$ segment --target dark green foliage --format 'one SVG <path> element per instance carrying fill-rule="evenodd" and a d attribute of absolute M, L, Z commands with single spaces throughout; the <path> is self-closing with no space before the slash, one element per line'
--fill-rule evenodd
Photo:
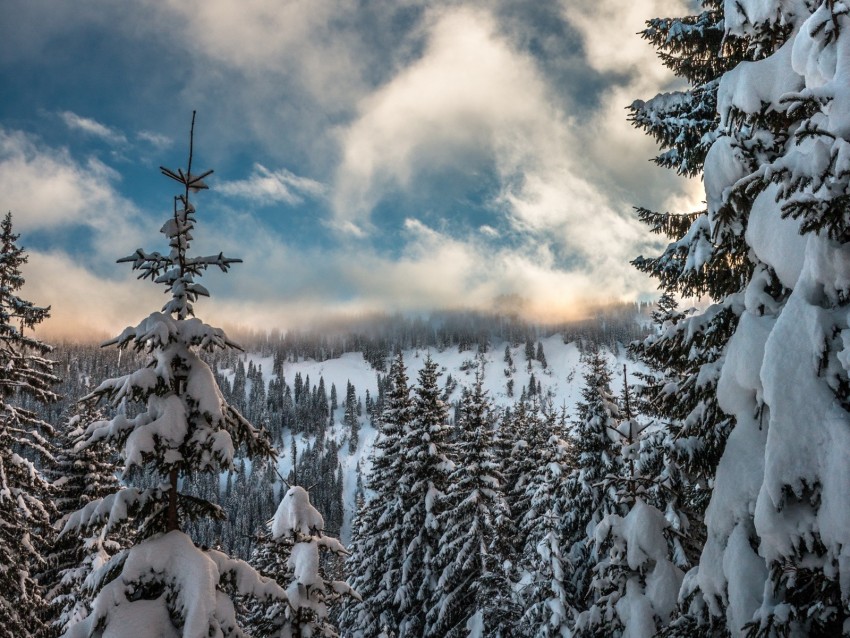
<path fill-rule="evenodd" d="M 36 407 L 54 401 L 57 397 L 51 386 L 58 380 L 53 372 L 54 362 L 46 358 L 52 347 L 25 333 L 49 317 L 49 308 L 39 307 L 16 295 L 25 284 L 20 268 L 29 259 L 17 242 L 20 236 L 12 232 L 12 215 L 8 212 L 0 225 L 0 567 L 0 636 L 11 638 L 39 635 L 45 628 L 43 614 L 45 607 L 40 588 L 33 575 L 48 568 L 43 553 L 52 541 L 50 489 L 34 463 L 52 462 L 51 446 L 47 438 L 53 430 L 37 413 Z"/>
<path fill-rule="evenodd" d="M 377 425 L 379 433 L 372 459 L 372 469 L 366 480 L 366 486 L 375 496 L 359 505 L 353 531 L 349 568 L 352 575 L 352 585 L 361 595 L 362 601 L 350 603 L 343 613 L 340 622 L 341 627 L 355 636 L 365 638 L 376 636 L 385 628 L 396 631 L 402 616 L 396 593 L 401 583 L 403 561 L 406 550 L 402 533 L 405 512 L 400 487 L 406 471 L 403 437 L 409 428 L 413 415 L 413 403 L 408 386 L 408 380 L 402 355 L 398 354 L 393 361 L 388 377 L 389 386 L 385 391 L 383 412 Z"/>
<path fill-rule="evenodd" d="M 448 479 L 449 487 L 440 507 L 439 526 L 444 530 L 434 562 L 439 576 L 428 617 L 428 636 L 466 636 L 468 623 L 475 617 L 486 635 L 494 638 L 511 636 L 520 610 L 513 594 L 510 571 L 505 568 L 512 563 L 514 554 L 511 542 L 512 523 L 508 506 L 503 494 L 503 480 L 493 454 L 495 415 L 479 374 L 471 389 L 466 389 L 460 403 L 460 418 L 457 424 L 458 436 L 454 451 L 458 463 Z"/>

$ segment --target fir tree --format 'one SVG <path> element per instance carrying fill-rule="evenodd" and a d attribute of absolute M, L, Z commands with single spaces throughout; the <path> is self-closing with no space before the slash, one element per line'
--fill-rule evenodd
<path fill-rule="evenodd" d="M 195 224 L 195 209 L 189 195 L 207 187 L 202 180 L 212 172 L 192 173 L 194 114 L 187 170 L 161 170 L 183 186 L 183 192 L 175 198 L 173 215 L 160 230 L 169 240 L 170 252 L 166 255 L 139 250 L 118 262 L 130 262 L 142 277 L 165 285 L 171 296 L 161 312 L 155 312 L 108 343 L 148 354 L 146 366 L 129 374 L 102 382 L 85 400 L 102 400 L 116 406 L 132 403 L 141 404 L 133 417 L 122 409 L 113 418 L 86 424 L 84 448 L 109 441 L 119 445 L 125 468 L 148 468 L 161 482 L 156 487 L 120 489 L 72 514 L 63 531 L 69 535 L 81 528 L 101 527 L 105 535 L 131 517 L 143 540 L 112 558 L 104 568 L 90 616 L 68 629 L 67 636 L 125 635 L 131 631 L 140 636 L 174 636 L 179 627 L 184 635 L 241 635 L 227 591 L 285 600 L 285 594 L 277 584 L 263 579 L 249 566 L 218 551 L 198 548 L 181 529 L 189 518 L 224 515 L 219 507 L 179 491 L 180 479 L 201 472 L 219 472 L 233 467 L 235 451 L 241 446 L 254 458 L 273 455 L 266 437 L 223 400 L 210 368 L 197 352 L 237 346 L 221 331 L 194 318 L 194 302 L 209 292 L 194 280 L 212 265 L 226 271 L 236 260 L 222 256 L 189 257 L 188 250 Z"/>
<path fill-rule="evenodd" d="M 620 442 L 619 473 L 609 475 L 604 482 L 615 491 L 615 503 L 624 514 L 610 513 L 596 526 L 594 539 L 597 558 L 590 587 L 594 602 L 589 608 L 580 612 L 576 620 L 575 636 L 619 636 L 652 635 L 665 626 L 676 606 L 683 573 L 672 561 L 676 548 L 670 525 L 662 512 L 650 503 L 657 497 L 658 480 L 654 474 L 645 473 L 640 460 L 641 442 L 649 425 L 641 425 L 632 417 L 627 384 L 624 389 L 623 419 L 610 431 Z M 626 370 L 624 365 L 623 374 L 625 384 Z"/>
<path fill-rule="evenodd" d="M 721 457 L 707 518 L 707 541 L 700 563 L 700 582 L 712 580 L 720 586 L 702 593 L 711 601 L 726 596 L 728 629 L 760 636 L 848 634 L 850 621 L 849 569 L 840 557 L 850 538 L 845 482 L 832 468 L 850 452 L 846 431 L 850 420 L 848 369 L 843 333 L 848 302 L 846 277 L 827 264 L 847 262 L 850 233 L 847 215 L 848 170 L 847 81 L 846 56 L 850 18 L 846 4 L 829 1 L 821 3 L 747 3 L 727 6 L 726 31 L 748 39 L 755 63 L 738 65 L 723 77 L 717 104 L 724 137 L 712 146 L 705 166 L 706 195 L 718 234 L 739 234 L 747 249 L 754 272 L 741 296 L 742 316 L 730 341 L 718 387 L 718 401 L 737 420 Z M 768 78 L 772 87 L 765 94 L 757 87 Z M 737 174 L 734 184 L 728 169 L 732 161 Z"/>
<path fill-rule="evenodd" d="M 351 454 L 356 450 L 359 443 L 359 431 L 360 427 L 358 415 L 358 405 L 354 385 L 348 382 L 347 387 L 345 405 L 345 410 L 343 422 L 347 428 L 349 433 L 349 450 Z"/>
<path fill-rule="evenodd" d="M 569 473 L 570 447 L 562 437 L 566 432 L 566 412 L 562 411 L 557 425 L 549 418 L 549 439 L 535 451 L 534 460 L 537 467 L 535 474 L 525 482 L 528 508 L 519 523 L 519 539 L 522 544 L 521 566 L 531 577 L 523 591 L 524 613 L 520 625 L 522 635 L 540 637 L 568 636 L 572 618 L 569 597 L 569 578 L 570 566 L 566 556 L 567 547 L 561 534 L 561 524 L 568 509 L 572 506 L 565 479 Z"/>
<path fill-rule="evenodd" d="M 261 539 L 252 561 L 264 575 L 274 579 L 287 593 L 287 601 L 274 601 L 269 606 L 257 605 L 252 612 L 249 623 L 254 637 L 261 638 L 293 638 L 305 636 L 321 636 L 332 638 L 338 635 L 330 619 L 334 604 L 344 596 L 359 600 L 359 595 L 343 581 L 329 579 L 322 568 L 322 554 L 327 553 L 338 556 L 347 556 L 346 550 L 336 538 L 324 534 L 324 521 L 319 511 L 311 505 L 308 492 L 301 486 L 292 486 L 286 493 L 269 525 L 268 531 Z"/>
<path fill-rule="evenodd" d="M 729 340 L 737 327 L 743 306 L 736 300 L 754 271 L 740 225 L 733 233 L 715 223 L 717 207 L 714 201 L 704 210 L 683 213 L 657 213 L 638 207 L 638 216 L 654 232 L 671 241 L 658 257 L 639 257 L 632 262 L 638 269 L 655 277 L 664 294 L 655 320 L 661 329 L 642 343 L 632 345 L 632 352 L 653 371 L 644 376 L 640 401 L 646 414 L 661 425 L 650 454 L 663 459 L 662 466 L 668 483 L 666 513 L 679 534 L 677 562 L 682 568 L 695 563 L 705 541 L 704 517 L 720 457 L 736 420 L 720 408 L 716 391 Z M 695 176 L 702 172 L 713 145 L 718 150 L 730 141 L 723 134 L 717 104 L 722 75 L 752 55 L 745 34 L 725 31 L 723 4 L 718 0 L 704 0 L 700 14 L 677 18 L 656 18 L 648 21 L 643 36 L 657 48 L 664 64 L 691 85 L 683 91 L 659 95 L 645 102 L 637 100 L 631 107 L 631 120 L 658 141 L 663 150 L 655 162 L 682 175 Z M 690 636 L 696 633 L 724 635 L 724 596 L 714 597 L 710 604 L 694 587 L 698 579 L 695 571 L 686 581 L 682 608 L 668 630 L 672 636 Z M 703 313 L 684 313 L 677 311 L 672 295 L 686 297 L 707 295 L 716 302 Z M 748 154 L 760 144 L 754 139 Z"/>
<path fill-rule="evenodd" d="M 577 414 L 568 438 L 571 471 L 564 487 L 565 502 L 558 506 L 562 516 L 558 533 L 561 547 L 571 566 L 567 587 L 569 609 L 582 610 L 591 602 L 590 589 L 593 568 L 596 564 L 598 556 L 595 545 L 595 528 L 609 514 L 622 512 L 609 478 L 618 474 L 620 468 L 618 447 L 612 434 L 620 419 L 620 412 L 611 388 L 611 375 L 603 354 L 597 346 L 590 344 L 584 355 L 585 370 L 581 401 L 577 407 Z"/>
<path fill-rule="evenodd" d="M 34 460 L 49 461 L 52 457 L 48 439 L 53 429 L 40 418 L 33 407 L 56 401 L 57 396 L 50 387 L 59 380 L 53 375 L 53 362 L 45 357 L 53 348 L 25 333 L 49 317 L 49 308 L 36 306 L 16 294 L 25 284 L 20 267 L 28 261 L 25 250 L 17 244 L 19 236 L 12 231 L 12 215 L 8 212 L 0 224 L 0 340 L 4 346 L 0 350 L 0 519 L 3 523 L 0 533 L 0 620 L 0 636 L 13 637 L 36 635 L 44 628 L 42 614 L 45 606 L 40 589 L 33 576 L 46 568 L 43 553 L 51 534 L 49 487 L 34 464 Z M 32 408 L 22 405 L 25 400 Z"/>
<path fill-rule="evenodd" d="M 61 529 L 71 515 L 91 502 L 105 497 L 119 489 L 117 456 L 113 450 L 106 446 L 101 450 L 85 448 L 75 452 L 75 445 L 84 433 L 81 425 L 103 419 L 102 411 L 80 403 L 76 411 L 56 437 L 56 460 L 47 476 L 52 479 L 57 518 L 56 527 Z M 58 539 L 48 557 L 49 571 L 42 576 L 46 591 L 46 597 L 54 611 L 53 629 L 61 633 L 84 618 L 89 614 L 90 596 L 97 570 L 119 551 L 129 546 L 129 540 L 119 532 L 107 539 L 95 532 L 89 536 L 65 535 Z"/>
<path fill-rule="evenodd" d="M 439 576 L 437 587 L 428 616 L 428 634 L 438 636 L 466 636 L 475 628 L 480 634 L 498 638 L 512 635 L 513 626 L 518 616 L 518 605 L 513 595 L 510 573 L 505 567 L 513 562 L 510 513 L 502 492 L 503 481 L 493 454 L 494 415 L 492 406 L 484 388 L 480 370 L 471 389 L 465 390 L 461 402 L 456 455 L 460 462 L 449 477 L 450 486 L 441 506 L 439 523 L 444 532 L 439 542 L 439 550 L 434 560 Z"/>
<path fill-rule="evenodd" d="M 393 360 L 388 377 L 389 387 L 385 392 L 384 409 L 378 424 L 378 436 L 372 458 L 372 466 L 365 485 L 374 496 L 359 507 L 354 527 L 350 571 L 353 575 L 352 586 L 362 595 L 362 600 L 351 604 L 344 610 L 340 621 L 341 627 L 356 638 L 366 638 L 379 635 L 383 630 L 397 632 L 401 616 L 395 596 L 401 582 L 406 547 L 403 543 L 404 505 L 400 488 L 406 470 L 404 440 L 413 417 L 413 405 L 403 358 L 400 352 Z"/>
<path fill-rule="evenodd" d="M 538 341 L 537 345 L 536 356 L 537 361 L 541 364 L 541 367 L 545 370 L 548 366 L 548 365 L 542 343 Z"/>
<path fill-rule="evenodd" d="M 395 596 L 395 602 L 400 614 L 398 637 L 432 635 L 426 616 L 438 585 L 440 575 L 435 569 L 434 561 L 439 551 L 440 539 L 443 533 L 439 519 L 441 498 L 445 495 L 453 465 L 449 458 L 449 449 L 446 404 L 442 401 L 438 380 L 439 374 L 437 365 L 428 355 L 418 376 L 418 383 L 414 390 L 414 402 L 411 423 L 401 442 L 404 453 L 404 470 L 399 487 L 402 493 L 403 518 L 400 534 L 404 549 L 404 556 L 400 584 Z"/>

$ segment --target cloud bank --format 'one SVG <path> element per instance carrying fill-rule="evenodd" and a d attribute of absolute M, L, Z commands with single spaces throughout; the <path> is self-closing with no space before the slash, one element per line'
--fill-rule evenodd
<path fill-rule="evenodd" d="M 51 142 L 0 120 L 0 205 L 14 212 L 16 230 L 39 237 L 28 271 L 28 286 L 36 303 L 53 304 L 54 318 L 48 328 L 58 334 L 118 329 L 160 306 L 163 300 L 151 284 L 137 281 L 113 261 L 136 248 L 165 249 L 157 231 L 171 205 L 166 185 L 159 209 L 138 203 L 128 176 L 135 156 L 170 166 L 184 132 L 173 113 L 199 108 L 204 117 L 200 146 L 219 169 L 199 199 L 198 251 L 226 252 L 245 261 L 225 277 L 211 276 L 212 300 L 198 303 L 199 314 L 223 323 L 289 327 L 318 315 L 491 306 L 501 296 L 517 294 L 528 300 L 527 314 L 546 320 L 578 315 L 586 303 L 651 294 L 653 285 L 627 263 L 657 241 L 631 215 L 633 204 L 689 211 L 702 197 L 699 181 L 681 182 L 650 163 L 654 143 L 626 123 L 624 106 L 674 85 L 650 48 L 635 35 L 647 17 L 685 12 L 687 3 L 677 0 L 562 2 L 545 9 L 506 1 L 410 2 L 331 0 L 283 4 L 269 0 L 150 0 L 131 25 L 107 20 L 93 10 L 50 22 L 31 44 L 6 60 L 36 59 L 57 35 L 80 38 L 87 30 L 114 28 L 126 39 L 150 39 L 175 66 L 159 63 L 138 85 L 163 100 L 163 110 L 148 113 L 125 106 L 137 121 L 121 124 L 112 112 L 50 105 L 69 137 Z M 122 163 L 82 145 L 85 140 L 121 148 Z M 84 252 L 61 237 L 82 232 L 90 241 Z M 556 49 L 568 58 L 553 60 L 545 56 Z M 96 307 L 97 318 L 81 320 Z M 159 96 L 160 83 L 172 90 Z"/>

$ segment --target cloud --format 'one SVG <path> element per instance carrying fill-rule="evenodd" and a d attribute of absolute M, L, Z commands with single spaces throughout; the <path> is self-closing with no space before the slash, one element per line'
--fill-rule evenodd
<path fill-rule="evenodd" d="M 647 241 L 645 228 L 631 216 L 631 206 L 624 193 L 605 184 L 606 165 L 621 151 L 615 147 L 607 148 L 608 156 L 592 159 L 586 153 L 586 134 L 579 123 L 563 111 L 533 59 L 500 34 L 494 16 L 482 9 L 459 8 L 432 12 L 428 26 L 428 42 L 421 56 L 361 103 L 360 117 L 342 133 L 343 155 L 332 198 L 337 221 L 359 227 L 368 226 L 372 210 L 383 198 L 404 196 L 428 170 L 461 171 L 478 157 L 493 158 L 500 188 L 490 203 L 493 213 L 507 223 L 513 246 L 500 248 L 498 264 L 512 266 L 492 270 L 501 274 L 504 290 L 498 290 L 494 276 L 487 277 L 493 294 L 519 291 L 513 272 L 524 272 L 532 279 L 521 284 L 542 293 L 543 268 L 561 287 L 558 293 L 565 298 L 586 296 L 602 289 L 613 295 L 622 294 L 624 281 L 646 290 L 646 282 L 634 277 L 629 261 Z M 446 260 L 460 268 L 472 268 L 455 260 Z M 555 303 L 551 295 L 544 295 L 547 304 Z M 484 250 L 477 253 L 487 262 Z"/>
<path fill-rule="evenodd" d="M 173 145 L 173 140 L 167 136 L 150 131 L 142 130 L 137 133 L 136 137 L 140 140 L 154 147 L 155 150 L 163 150 L 168 148 Z"/>
<path fill-rule="evenodd" d="M 76 130 L 100 139 L 108 143 L 115 145 L 127 145 L 127 139 L 125 135 L 119 131 L 103 124 L 92 119 L 83 117 L 69 111 L 63 111 L 58 114 L 67 127 L 72 130 Z"/>
<path fill-rule="evenodd" d="M 645 21 L 653 17 L 687 15 L 694 8 L 685 0 L 645 0 L 641 2 L 625 3 L 618 0 L 600 0 L 592 2 L 576 2 L 561 0 L 562 16 L 579 32 L 586 55 L 586 65 L 600 73 L 615 74 L 619 79 L 610 83 L 603 92 L 598 108 L 574 128 L 577 143 L 585 158 L 581 174 L 596 183 L 600 189 L 607 189 L 631 200 L 631 204 L 660 209 L 670 196 L 678 197 L 692 188 L 687 181 L 676 176 L 674 172 L 657 166 L 650 161 L 659 151 L 654 140 L 628 123 L 626 108 L 637 98 L 645 99 L 663 91 L 682 87 L 683 83 L 659 62 L 655 48 L 637 35 L 646 26 Z"/>
<path fill-rule="evenodd" d="M 362 7 L 353 0 L 312 0 L 308 2 L 279 2 L 275 0 L 246 0 L 236 3 L 230 0 L 148 0 L 148 6 L 159 18 L 165 27 L 179 31 L 192 45 L 191 53 L 238 70 L 243 74 L 242 79 L 255 78 L 267 86 L 271 77 L 288 77 L 287 93 L 293 93 L 293 84 L 326 106 L 340 101 L 348 104 L 351 95 L 360 93 L 362 84 L 366 49 L 363 45 L 362 35 L 355 30 Z"/>
<path fill-rule="evenodd" d="M 548 246 L 531 242 L 519 247 L 500 246 L 474 232 L 465 238 L 451 235 L 410 217 L 405 221 L 397 254 L 386 255 L 357 240 L 329 248 L 300 246 L 287 243 L 245 215 L 228 218 L 226 225 L 203 229 L 207 249 L 215 249 L 243 259 L 229 274 L 204 282 L 211 290 L 215 308 L 209 309 L 207 299 L 198 304 L 199 316 L 226 324 L 240 322 L 255 328 L 296 327 L 315 320 L 377 312 L 428 311 L 437 308 L 460 309 L 491 309 L 508 294 L 527 299 L 521 313 L 531 318 L 553 320 L 581 316 L 589 304 L 632 298 L 635 290 L 648 290 L 650 282 L 636 270 L 601 272 L 593 265 L 569 269 L 559 268 Z M 237 237 L 233 230 L 237 228 L 250 230 Z"/>
<path fill-rule="evenodd" d="M 333 205 L 339 219 L 354 223 L 367 221 L 371 210 L 382 197 L 394 189 L 408 189 L 421 171 L 434 168 L 463 170 L 467 164 L 494 154 L 504 163 L 518 164 L 533 160 L 535 155 L 525 152 L 535 145 L 552 146 L 551 136 L 557 134 L 556 113 L 543 81 L 530 58 L 517 53 L 496 35 L 497 25 L 489 13 L 474 8 L 433 11 L 427 22 L 427 46 L 421 57 L 403 69 L 387 83 L 361 102 L 359 117 L 341 133 L 342 161 L 337 173 Z"/>
<path fill-rule="evenodd" d="M 303 203 L 305 197 L 316 198 L 324 196 L 327 189 L 322 183 L 308 178 L 299 176 L 284 168 L 272 171 L 260 164 L 254 164 L 252 173 L 247 179 L 221 182 L 216 186 L 216 190 L 226 195 L 247 199 L 259 205 L 268 205 L 276 203 L 282 203 L 293 205 Z"/>
<path fill-rule="evenodd" d="M 111 216 L 119 220 L 136 213 L 135 206 L 118 195 L 112 185 L 121 178 L 118 173 L 95 158 L 90 158 L 81 163 L 72 158 L 67 150 L 44 146 L 34 137 L 19 131 L 12 131 L 0 128 L 0 200 L 2 207 L 14 213 L 16 228 L 26 230 L 55 228 L 82 224 L 105 229 Z"/>
<path fill-rule="evenodd" d="M 22 234 L 22 245 L 29 247 L 31 233 L 39 233 L 42 247 L 47 241 L 52 248 L 33 251 L 28 269 L 34 275 L 27 280 L 29 290 L 35 288 L 39 295 L 35 302 L 44 305 L 54 305 L 56 312 L 50 326 L 75 326 L 88 316 L 99 326 L 112 325 L 111 318 L 120 316 L 126 309 L 138 307 L 133 292 L 121 293 L 112 278 L 116 272 L 115 259 L 134 252 L 140 243 L 156 239 L 163 220 L 149 218 L 131 202 L 119 194 L 115 187 L 120 177 L 115 171 L 93 157 L 78 162 L 66 149 L 46 146 L 33 137 L 18 131 L 10 131 L 0 128 L 0 208 L 12 211 L 15 231 Z M 101 292 L 101 285 L 116 292 L 115 298 L 122 309 L 109 308 L 109 296 Z"/>
<path fill-rule="evenodd" d="M 163 304 L 163 298 L 160 290 L 146 282 L 140 282 L 127 272 L 123 278 L 115 279 L 100 277 L 68 255 L 60 251 L 29 251 L 29 262 L 22 269 L 26 282 L 21 294 L 36 305 L 51 305 L 51 317 L 38 327 L 38 333 L 44 338 L 56 341 L 64 339 L 100 340 L 109 336 L 113 336 L 125 326 L 134 325 Z"/>
<path fill-rule="evenodd" d="M 168 86 L 179 76 L 181 90 L 169 96 L 178 106 L 138 117 L 140 132 L 128 136 L 141 150 L 164 149 L 172 142 L 150 123 L 157 117 L 175 123 L 173 112 L 196 100 L 204 106 L 199 136 L 204 154 L 262 158 L 244 178 L 210 184 L 225 196 L 241 198 L 247 214 L 203 216 L 197 232 L 197 252 L 224 251 L 246 260 L 226 276 L 211 272 L 207 284 L 214 298 L 198 303 L 199 316 L 221 325 L 241 320 L 256 327 L 297 324 L 325 314 L 453 307 L 489 307 L 495 299 L 514 293 L 530 300 L 525 311 L 540 318 L 580 313 L 583 303 L 633 295 L 654 287 L 627 264 L 652 238 L 631 216 L 631 204 L 685 206 L 700 200 L 699 182 L 682 182 L 647 161 L 656 151 L 653 141 L 626 123 L 624 107 L 637 97 L 648 97 L 672 83 L 650 47 L 635 35 L 647 17 L 678 12 L 683 2 L 562 1 L 562 15 L 576 30 L 536 32 L 537 14 L 523 17 L 522 31 L 509 21 L 511 2 L 406 2 L 331 0 L 283 4 L 270 0 L 148 0 L 140 29 L 172 47 L 162 54 L 181 58 L 180 76 L 161 71 Z M 32 279 L 41 303 L 53 303 L 57 324 L 85 328 L 92 308 L 105 309 L 89 321 L 111 332 L 163 305 L 160 289 L 103 266 L 140 245 L 155 247 L 160 219 L 150 220 L 119 192 L 119 175 L 101 161 L 48 146 L 29 135 L 0 129 L 0 204 L 14 211 L 16 228 L 27 230 L 86 228 L 96 234 L 95 252 L 83 262 L 59 249 L 32 253 Z M 281 238 L 259 208 L 273 204 L 297 205 L 307 203 L 338 232 L 335 236 L 319 225 L 303 245 Z M 67 111 L 62 116 L 67 126 L 106 141 L 122 139 L 122 132 Z M 450 212 L 440 207 L 445 184 L 456 178 L 464 189 Z M 539 34 L 545 50 L 576 56 L 563 64 L 547 63 L 534 43 Z M 574 73 L 598 82 L 586 97 L 584 84 L 556 83 Z M 390 231 L 378 223 L 376 209 L 395 216 Z M 576 34 L 579 39 L 564 46 L 551 41 Z M 468 200 L 478 207 L 474 216 L 462 209 Z"/>

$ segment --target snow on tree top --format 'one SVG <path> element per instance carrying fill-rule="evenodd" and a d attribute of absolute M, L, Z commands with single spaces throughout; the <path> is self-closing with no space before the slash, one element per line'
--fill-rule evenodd
<path fill-rule="evenodd" d="M 177 320 L 170 315 L 160 312 L 153 312 L 135 327 L 128 327 L 117 337 L 104 343 L 103 346 L 114 345 L 125 347 L 133 340 L 136 350 L 146 347 L 163 347 L 175 342 L 210 350 L 217 348 L 233 347 L 241 349 L 237 344 L 229 340 L 223 330 L 210 326 L 196 318 Z"/>
<path fill-rule="evenodd" d="M 298 532 L 307 535 L 316 530 L 322 530 L 324 526 L 324 520 L 321 514 L 311 504 L 307 490 L 300 486 L 293 486 L 287 492 L 281 502 L 272 520 L 272 535 L 276 539 L 286 536 L 294 532 Z"/>

